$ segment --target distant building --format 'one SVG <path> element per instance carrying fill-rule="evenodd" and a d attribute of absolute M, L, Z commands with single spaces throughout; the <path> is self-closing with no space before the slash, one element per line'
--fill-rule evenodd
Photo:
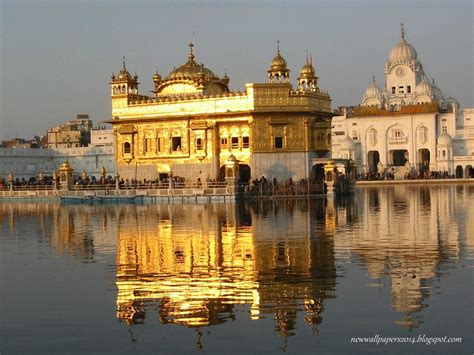
<path fill-rule="evenodd" d="M 92 122 L 89 118 L 89 114 L 78 114 L 76 120 L 67 121 L 63 124 L 49 128 L 47 133 L 48 139 L 48 148 L 60 148 L 83 147 L 90 144 L 91 138 Z"/>
<path fill-rule="evenodd" d="M 91 145 L 96 146 L 103 146 L 114 145 L 114 132 L 112 128 L 108 129 L 104 127 L 100 127 L 98 128 L 93 128 L 91 132 Z"/>
<path fill-rule="evenodd" d="M 341 109 L 342 115 L 332 118 L 332 153 L 334 158 L 351 158 L 355 160 L 359 173 L 393 173 L 396 178 L 402 178 L 409 172 L 422 174 L 429 171 L 445 171 L 458 177 L 474 177 L 474 109 L 459 109 L 459 105 L 454 98 L 446 98 L 433 80 L 429 81 L 415 49 L 406 41 L 403 26 L 400 40 L 391 50 L 385 66 L 385 89 L 379 88 L 374 79 L 366 91 L 359 106 Z"/>
<path fill-rule="evenodd" d="M 1 147 L 6 148 L 38 148 L 42 147 L 43 142 L 42 141 L 42 137 L 41 137 L 36 136 L 32 139 L 15 138 L 8 140 L 6 140 L 2 141 Z"/>
<path fill-rule="evenodd" d="M 115 147 L 113 143 L 113 130 L 102 128 L 90 130 L 92 143 L 85 147 L 76 146 L 68 147 L 61 146 L 56 148 L 36 149 L 32 149 L 30 145 L 25 143 L 20 145 L 10 145 L 4 148 L 0 148 L 0 178 L 12 173 L 15 178 L 23 178 L 27 179 L 36 176 L 40 173 L 48 175 L 58 170 L 63 161 L 68 159 L 76 175 L 80 174 L 85 170 L 89 176 L 99 177 L 102 167 L 105 167 L 108 175 L 114 176 L 116 172 L 115 165 Z"/>

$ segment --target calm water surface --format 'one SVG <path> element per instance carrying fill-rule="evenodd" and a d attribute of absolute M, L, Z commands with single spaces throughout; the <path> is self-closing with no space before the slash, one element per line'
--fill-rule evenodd
<path fill-rule="evenodd" d="M 474 186 L 457 186 L 360 188 L 351 198 L 337 200 L 259 201 L 235 205 L 95 205 L 65 206 L 41 203 L 0 203 L 0 354 L 17 353 L 87 352 L 104 353 L 157 352 L 168 353 L 368 353 L 382 351 L 417 353 L 472 353 L 474 237 Z M 463 337 L 463 342 L 455 344 L 395 344 L 351 343 L 351 337 Z"/>

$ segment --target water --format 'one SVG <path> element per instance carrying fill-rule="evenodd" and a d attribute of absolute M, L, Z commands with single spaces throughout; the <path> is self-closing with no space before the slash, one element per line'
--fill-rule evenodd
<path fill-rule="evenodd" d="M 1 236 L 0 241 L 0 350 L 1 354 L 14 353 L 92 352 L 97 353 L 193 353 L 368 353 L 381 351 L 416 353 L 471 353 L 473 324 L 474 186 L 457 186 L 360 188 L 353 197 L 341 200 L 258 201 L 235 205 L 122 205 L 64 206 L 42 203 L 0 203 Z M 406 344 L 351 343 L 351 337 L 377 337 L 462 337 L 462 343 Z"/>

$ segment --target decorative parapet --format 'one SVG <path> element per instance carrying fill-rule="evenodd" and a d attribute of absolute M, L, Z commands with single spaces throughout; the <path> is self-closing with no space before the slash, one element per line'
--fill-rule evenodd
<path fill-rule="evenodd" d="M 401 106 L 399 111 L 389 111 L 385 109 L 381 109 L 377 107 L 365 106 L 358 106 L 353 108 L 352 113 L 347 117 L 353 117 L 376 116 L 399 116 L 408 114 L 412 114 L 433 113 L 439 112 L 439 103 L 434 102 L 415 105 Z"/>

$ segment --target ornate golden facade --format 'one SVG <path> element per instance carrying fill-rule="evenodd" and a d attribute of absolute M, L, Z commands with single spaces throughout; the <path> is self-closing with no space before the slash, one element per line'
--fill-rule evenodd
<path fill-rule="evenodd" d="M 318 88 L 316 75 L 311 61 L 307 58 L 298 78 L 298 86 L 295 91 L 289 81 L 289 71 L 279 49 L 268 71 L 269 83 L 247 83 L 245 93 L 229 91 L 229 76 L 219 77 L 203 65 L 196 63 L 192 42 L 187 63 L 173 70 L 164 80 L 158 72 L 153 76 L 154 87 L 152 97 L 138 94 L 138 76 L 130 75 L 124 61 L 122 69 L 117 76 L 113 75 L 111 83 L 112 109 L 112 124 L 115 130 L 117 171 L 123 178 L 138 179 L 161 179 L 169 173 L 191 179 L 223 179 L 223 165 L 232 153 L 239 161 L 242 180 L 264 176 L 268 178 L 289 179 L 310 178 L 315 159 L 326 157 L 330 149 L 331 101 L 329 95 Z"/>

